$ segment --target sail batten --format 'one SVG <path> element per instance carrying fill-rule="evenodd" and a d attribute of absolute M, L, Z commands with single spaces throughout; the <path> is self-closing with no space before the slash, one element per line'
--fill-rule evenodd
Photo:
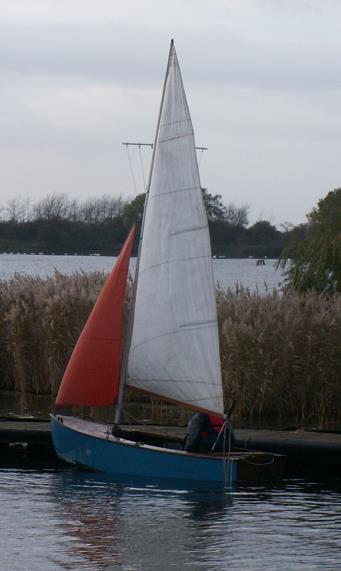
<path fill-rule="evenodd" d="M 222 414 L 223 406 L 216 305 L 208 224 L 202 196 L 192 124 L 175 49 L 172 43 L 166 77 L 155 144 L 148 196 L 144 218 L 143 238 L 140 252 L 138 279 L 136 290 L 133 325 L 127 371 L 127 384 L 169 400 Z"/>

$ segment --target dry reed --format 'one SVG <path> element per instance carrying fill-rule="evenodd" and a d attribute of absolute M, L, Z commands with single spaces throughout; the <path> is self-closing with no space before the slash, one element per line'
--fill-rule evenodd
<path fill-rule="evenodd" d="M 106 277 L 100 273 L 87 274 L 79 273 L 68 276 L 55 272 L 53 276 L 46 279 L 17 275 L 8 281 L 0 281 L 0 376 L 0 388 L 17 391 L 20 395 L 21 409 L 26 407 L 28 394 L 55 394 L 57 390 L 64 370 L 80 332 L 87 318 Z"/>
<path fill-rule="evenodd" d="M 241 422 L 247 418 L 274 420 L 283 419 L 302 424 L 317 423 L 322 426 L 341 419 L 341 296 L 335 295 L 326 300 L 314 292 L 303 298 L 293 294 L 268 293 L 264 296 L 241 289 L 217 292 L 224 394 L 226 405 L 234 398 L 238 401 L 234 419 Z M 57 391 L 63 372 L 76 341 L 105 279 L 102 273 L 78 273 L 68 276 L 57 273 L 47 279 L 17 275 L 9 281 L 0 281 L 0 389 L 16 391 L 24 410 L 30 395 L 39 394 L 53 395 Z"/>
<path fill-rule="evenodd" d="M 217 299 L 220 328 L 220 340 L 224 393 L 226 398 L 237 400 L 236 418 L 262 418 L 278 423 L 289 420 L 302 425 L 314 423 L 324 427 L 341 417 L 341 296 L 335 295 L 327 299 L 313 292 L 303 298 L 296 294 L 279 294 L 275 291 L 264 296 L 241 289 L 236 291 L 218 292 Z"/>

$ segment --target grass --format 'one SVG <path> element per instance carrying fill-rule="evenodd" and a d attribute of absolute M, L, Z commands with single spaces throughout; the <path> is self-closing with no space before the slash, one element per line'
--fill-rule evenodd
<path fill-rule="evenodd" d="M 280 295 L 274 292 L 263 295 L 239 288 L 235 290 L 217 291 L 217 300 L 224 395 L 226 406 L 234 399 L 238 400 L 233 422 L 240 424 L 261 419 L 272 424 L 290 420 L 296 424 L 325 427 L 341 419 L 341 295 L 334 295 L 327 299 L 315 293 L 311 293 L 303 298 L 293 294 Z M 46 279 L 17 275 L 9 281 L 0 281 L 0 387 L 2 391 L 16 391 L 22 410 L 26 410 L 33 395 L 56 395 L 64 370 L 78 336 L 105 280 L 103 273 L 78 273 L 68 276 L 57 273 Z M 153 416 L 161 418 L 166 406 L 158 401 L 152 401 Z M 136 397 L 130 399 L 136 406 Z"/>

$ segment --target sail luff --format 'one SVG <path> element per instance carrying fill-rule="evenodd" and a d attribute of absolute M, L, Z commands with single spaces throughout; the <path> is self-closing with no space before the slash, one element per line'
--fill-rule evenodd
<path fill-rule="evenodd" d="M 128 361 L 128 385 L 157 395 L 163 398 L 221 414 L 223 409 L 217 318 L 211 255 L 207 218 L 203 203 L 192 125 L 175 49 L 172 44 L 161 113 L 154 150 L 154 162 L 147 203 L 136 293 L 134 321 Z"/>

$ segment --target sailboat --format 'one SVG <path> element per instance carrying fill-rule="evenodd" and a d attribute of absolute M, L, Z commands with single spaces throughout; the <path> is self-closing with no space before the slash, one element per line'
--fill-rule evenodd
<path fill-rule="evenodd" d="M 71 464 L 111 474 L 114 478 L 131 477 L 149 481 L 169 480 L 222 485 L 240 480 L 259 481 L 262 475 L 273 478 L 284 465 L 280 456 L 258 452 L 234 451 L 204 454 L 185 451 L 176 437 L 133 430 L 119 431 L 125 388 L 133 389 L 191 409 L 225 417 L 219 349 L 218 326 L 209 232 L 199 175 L 193 129 L 176 51 L 172 40 L 169 54 L 154 144 L 134 280 L 132 304 L 126 338 L 122 338 L 123 308 L 134 230 L 129 233 L 118 260 L 99 297 L 77 343 L 65 372 L 56 400 L 56 412 L 51 417 L 53 443 L 58 456 Z M 117 404 L 114 426 L 59 413 L 61 408 L 77 405 L 103 406 Z"/>

